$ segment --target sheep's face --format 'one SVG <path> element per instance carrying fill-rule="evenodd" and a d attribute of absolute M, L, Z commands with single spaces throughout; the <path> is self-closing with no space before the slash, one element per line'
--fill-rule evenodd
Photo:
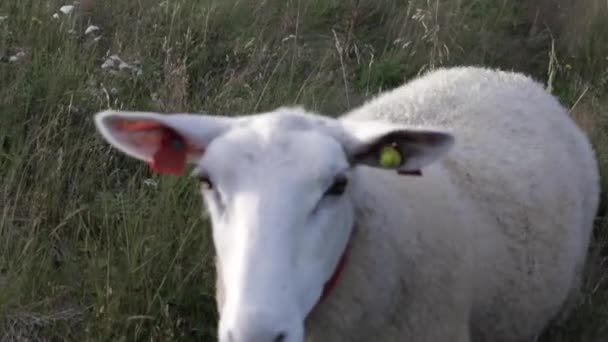
<path fill-rule="evenodd" d="M 304 320 L 319 300 L 325 284 L 332 275 L 346 247 L 355 220 L 352 171 L 358 165 L 387 168 L 404 172 L 416 171 L 441 156 L 453 142 L 450 135 L 439 131 L 419 130 L 361 122 L 341 122 L 304 113 L 297 109 L 281 109 L 275 112 L 244 117 L 232 118 L 197 115 L 163 115 L 147 113 L 103 113 L 98 115 L 96 122 L 104 137 L 123 152 L 139 159 L 154 163 L 161 170 L 181 169 L 182 165 L 174 166 L 184 157 L 195 166 L 192 173 L 200 182 L 205 205 L 210 214 L 223 294 L 220 311 L 219 338 L 220 342 L 245 342 L 304 341 Z"/>
<path fill-rule="evenodd" d="M 303 319 L 318 299 L 325 281 L 330 277 L 347 241 L 353 222 L 353 208 L 348 194 L 350 167 L 342 148 L 334 139 L 315 130 L 281 130 L 274 127 L 256 127 L 256 122 L 227 133 L 213 142 L 199 163 L 195 173 L 201 180 L 202 191 L 211 217 L 214 239 L 226 298 L 222 308 L 221 335 L 233 334 L 235 341 L 250 341 L 246 336 L 257 336 L 255 332 L 248 332 L 247 324 L 258 321 L 276 330 L 275 335 L 285 334 L 285 341 L 301 340 Z"/>

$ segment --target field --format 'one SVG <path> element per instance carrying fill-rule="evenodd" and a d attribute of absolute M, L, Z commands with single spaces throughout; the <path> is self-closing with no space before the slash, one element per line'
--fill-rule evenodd
<path fill-rule="evenodd" d="M 0 341 L 214 341 L 217 316 L 214 298 L 213 248 L 207 219 L 201 213 L 202 204 L 193 179 L 151 174 L 145 165 L 121 155 L 100 139 L 93 126 L 91 114 L 110 107 L 136 110 L 205 112 L 229 115 L 258 112 L 297 103 L 327 115 L 339 115 L 385 89 L 389 89 L 429 69 L 451 65 L 480 65 L 525 71 L 546 85 L 564 104 L 593 141 L 604 176 L 608 170 L 608 3 L 598 0 L 581 0 L 575 8 L 566 1 L 462 0 L 286 0 L 243 1 L 233 0 L 98 1 L 84 0 L 70 12 L 63 1 L 7 0 L 0 1 Z M 584 291 L 572 316 L 548 331 L 541 341 L 608 341 L 608 224 L 605 191 L 588 266 Z M 602 179 L 603 190 L 608 188 L 607 176 Z"/>

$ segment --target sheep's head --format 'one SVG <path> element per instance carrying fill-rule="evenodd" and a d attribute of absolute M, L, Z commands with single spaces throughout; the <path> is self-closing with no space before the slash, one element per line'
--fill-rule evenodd
<path fill-rule="evenodd" d="M 109 143 L 130 156 L 153 164 L 154 168 L 162 172 L 180 173 L 185 163 L 195 164 L 193 175 L 200 180 L 202 194 L 212 222 L 213 237 L 218 259 L 218 269 L 223 280 L 225 298 L 220 309 L 219 340 L 223 342 L 246 342 L 303 341 L 305 319 L 322 295 L 325 284 L 331 277 L 347 245 L 355 219 L 352 187 L 357 185 L 351 174 L 358 165 L 390 169 L 405 174 L 415 173 L 442 156 L 454 142 L 450 133 L 434 130 L 422 130 L 370 122 L 342 121 L 307 113 L 295 108 L 279 108 L 274 112 L 240 117 L 182 114 L 167 115 L 136 112 L 103 112 L 96 115 L 97 128 Z"/>

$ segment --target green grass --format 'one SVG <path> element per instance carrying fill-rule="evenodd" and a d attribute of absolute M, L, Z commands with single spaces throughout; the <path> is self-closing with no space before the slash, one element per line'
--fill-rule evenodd
<path fill-rule="evenodd" d="M 7 339 L 147 341 L 186 340 L 214 341 L 216 325 L 213 254 L 208 221 L 200 215 L 202 204 L 191 179 L 152 175 L 145 165 L 119 154 L 100 139 L 92 124 L 92 114 L 107 107 L 139 110 L 207 112 L 221 114 L 251 113 L 297 103 L 327 115 L 338 115 L 384 89 L 392 88 L 426 70 L 447 65 L 476 64 L 525 71 L 547 84 L 591 135 L 604 175 L 608 169 L 608 22 L 605 16 L 569 17 L 570 21 L 585 20 L 592 23 L 584 36 L 538 29 L 532 35 L 523 2 L 483 0 L 342 1 L 332 0 L 201 1 L 187 0 L 155 1 L 98 1 L 94 11 L 51 19 L 63 3 L 58 1 L 3 0 L 0 7 L 0 49 L 0 335 Z M 608 222 L 604 203 L 599 217 L 583 294 L 571 318 L 550 330 L 543 341 L 604 341 L 608 336 L 608 283 L 606 279 L 608 248 Z M 99 66 L 111 53 L 140 66 L 141 72 L 106 72 Z M 102 28 L 100 40 L 83 33 L 89 22 Z M 16 63 L 7 61 L 21 49 L 26 55 Z M 601 186 L 608 188 L 606 176 Z"/>

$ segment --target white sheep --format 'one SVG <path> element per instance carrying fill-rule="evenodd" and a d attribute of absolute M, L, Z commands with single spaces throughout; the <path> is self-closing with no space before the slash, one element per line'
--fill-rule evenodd
<path fill-rule="evenodd" d="M 569 117 L 563 107 L 537 83 L 522 74 L 471 67 L 436 70 L 381 95 L 336 120 L 296 108 L 281 107 L 272 112 L 237 117 L 109 111 L 96 115 L 97 128 L 108 142 L 124 153 L 152 164 L 156 171 L 181 174 L 185 163 L 195 164 L 194 175 L 200 179 L 205 204 L 210 214 L 218 266 L 217 299 L 220 316 L 218 334 L 220 342 L 331 341 L 532 341 L 567 305 L 577 293 L 599 198 L 598 168 L 590 143 Z"/>

